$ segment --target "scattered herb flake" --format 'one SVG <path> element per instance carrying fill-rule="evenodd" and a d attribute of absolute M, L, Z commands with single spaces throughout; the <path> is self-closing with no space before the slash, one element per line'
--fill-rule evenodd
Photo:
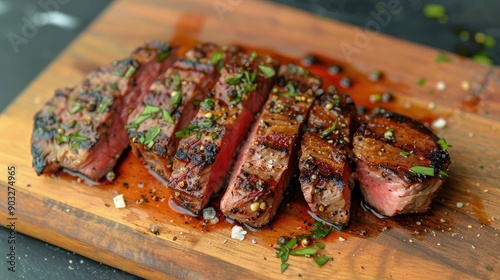
<path fill-rule="evenodd" d="M 472 60 L 473 60 L 478 63 L 486 66 L 490 66 L 493 65 L 493 61 L 487 55 L 483 54 L 477 54 L 473 56 L 472 55 Z"/>
<path fill-rule="evenodd" d="M 201 102 L 199 102 L 200 107 L 204 108 L 206 110 L 211 110 L 213 109 L 215 104 L 215 100 L 211 98 L 206 98 Z"/>
<path fill-rule="evenodd" d="M 172 117 L 166 109 L 162 109 L 163 119 L 164 117 L 165 121 L 171 124 L 174 124 L 174 121 Z"/>
<path fill-rule="evenodd" d="M 327 136 L 331 133 L 335 131 L 339 122 L 339 121 L 337 118 L 334 123 L 333 122 L 332 126 L 325 130 L 321 132 L 320 133 L 320 137 L 323 138 Z"/>
<path fill-rule="evenodd" d="M 389 139 L 393 138 L 394 134 L 394 130 L 390 128 L 388 129 L 384 132 L 384 138 Z"/>
<path fill-rule="evenodd" d="M 182 93 L 179 91 L 173 91 L 171 97 L 171 99 L 169 101 L 169 105 L 174 109 L 178 107 L 182 100 Z"/>
<path fill-rule="evenodd" d="M 272 77 L 276 75 L 274 74 L 276 74 L 274 69 L 270 67 L 264 65 L 260 65 L 258 66 L 259 68 L 264 74 L 267 78 L 271 78 Z"/>
<path fill-rule="evenodd" d="M 105 97 L 98 106 L 97 111 L 98 114 L 102 114 L 110 107 L 112 103 L 110 99 Z"/>
<path fill-rule="evenodd" d="M 404 151 L 403 151 L 399 153 L 400 155 L 406 158 L 410 155 L 413 154 L 413 151 L 408 152 Z"/>
<path fill-rule="evenodd" d="M 332 229 L 330 226 L 322 224 L 321 222 L 316 221 L 311 229 L 311 233 L 313 234 L 314 239 L 322 239 L 326 237 L 331 231 Z"/>
<path fill-rule="evenodd" d="M 447 144 L 446 140 L 444 138 L 440 138 L 437 142 L 440 146 L 443 149 L 441 150 L 447 151 L 448 148 L 453 146 Z"/>
<path fill-rule="evenodd" d="M 491 271 L 493 270 L 493 266 L 489 265 L 487 265 L 486 268 L 486 270 Z"/>
<path fill-rule="evenodd" d="M 146 134 L 142 142 L 142 144 L 144 144 L 151 148 L 154 144 L 154 139 L 160 134 L 161 130 L 158 126 L 152 126 Z M 153 144 L 151 144 L 152 142 Z M 142 140 L 142 137 L 141 138 Z"/>
<path fill-rule="evenodd" d="M 442 18 L 446 17 L 446 10 L 444 6 L 443 5 L 435 4 L 425 4 L 423 8 L 423 13 L 425 17 L 433 19 L 442 19 Z"/>
<path fill-rule="evenodd" d="M 210 59 L 210 63 L 213 65 L 217 65 L 222 59 L 223 58 L 223 54 L 222 52 L 217 50 L 216 52 L 215 50 Z"/>
<path fill-rule="evenodd" d="M 430 176 L 434 176 L 434 168 L 432 167 L 418 166 L 414 166 L 408 169 L 414 173 Z"/>
<path fill-rule="evenodd" d="M 288 98 L 293 98 L 298 97 L 298 94 L 289 92 L 283 92 L 285 93 L 280 93 L 280 95 Z"/>
<path fill-rule="evenodd" d="M 439 170 L 439 177 L 441 178 L 448 177 L 449 176 L 447 172 L 441 170 L 440 172 Z"/>
<path fill-rule="evenodd" d="M 240 84 L 243 76 L 243 73 L 240 73 L 232 77 L 230 77 L 225 79 L 225 83 L 231 85 L 235 85 Z"/>
<path fill-rule="evenodd" d="M 117 89 L 118 91 L 118 85 L 115 83 L 113 83 L 109 85 L 109 88 L 116 91 Z"/>
<path fill-rule="evenodd" d="M 318 248 L 323 249 L 325 248 L 325 245 L 324 244 L 320 242 L 316 242 L 315 244 Z"/>
<path fill-rule="evenodd" d="M 289 254 L 296 256 L 301 256 L 312 255 L 316 254 L 318 250 L 314 248 L 306 248 L 304 249 L 299 250 L 295 251 L 293 251 Z"/>
<path fill-rule="evenodd" d="M 282 273 L 288 268 L 289 264 L 285 263 L 282 263 L 281 266 L 281 273 Z"/>
<path fill-rule="evenodd" d="M 157 58 L 157 62 L 161 62 L 163 61 L 170 56 L 170 50 L 166 50 L 168 51 L 165 51 L 159 54 Z"/>
<path fill-rule="evenodd" d="M 125 78 L 129 78 L 130 77 L 135 73 L 137 69 L 133 66 L 130 66 L 127 70 L 124 76 Z"/>
<path fill-rule="evenodd" d="M 450 60 L 446 55 L 444 52 L 440 51 L 439 51 L 435 59 L 436 64 L 437 63 L 444 62 L 450 62 Z"/>
<path fill-rule="evenodd" d="M 418 86 L 421 86 L 425 85 L 425 84 L 427 80 L 427 78 L 421 78 L 417 83 Z"/>
<path fill-rule="evenodd" d="M 319 266 L 323 266 L 325 264 L 329 261 L 333 260 L 333 258 L 326 256 L 320 256 L 322 257 L 318 257 L 314 258 L 315 263 Z"/>
<path fill-rule="evenodd" d="M 82 109 L 83 109 L 83 106 L 79 103 L 75 104 L 70 110 L 70 114 L 72 115 L 76 113 Z"/>

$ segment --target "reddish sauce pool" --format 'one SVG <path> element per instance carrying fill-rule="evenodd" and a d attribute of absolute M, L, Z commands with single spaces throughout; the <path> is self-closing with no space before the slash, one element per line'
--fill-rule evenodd
<path fill-rule="evenodd" d="M 169 223 L 183 224 L 204 233 L 232 227 L 232 223 L 226 220 L 218 209 L 220 197 L 215 197 L 209 206 L 213 206 L 217 211 L 218 223 L 214 224 L 205 222 L 202 217 L 198 217 L 184 211 L 170 202 L 170 194 L 163 182 L 156 179 L 132 153 L 126 152 L 116 170 L 116 179 L 113 183 L 105 182 L 96 187 L 111 191 L 117 194 L 123 194 L 127 205 L 137 207 L 146 212 L 153 221 L 158 224 L 158 233 L 162 234 L 162 224 Z M 365 106 L 367 115 L 360 118 L 363 119 L 371 114 L 373 110 L 383 109 L 402 113 L 418 120 L 428 125 L 437 117 L 427 108 L 410 103 L 396 92 L 389 92 L 392 98 L 388 101 L 373 102 L 373 95 L 382 95 L 387 92 L 387 88 L 398 88 L 385 79 L 382 72 L 379 79 L 375 81 L 368 73 L 360 73 L 353 68 L 340 62 L 314 56 L 300 59 L 288 58 L 268 50 L 256 50 L 261 54 L 269 54 L 278 59 L 283 63 L 291 63 L 300 64 L 322 78 L 324 87 L 334 86 L 341 92 L 349 93 L 358 106 Z M 428 229 L 440 229 L 439 219 L 434 214 L 440 206 L 434 207 L 438 202 L 434 202 L 432 210 L 425 214 L 411 215 L 382 219 L 369 212 L 365 211 L 361 206 L 361 196 L 356 189 L 352 196 L 351 217 L 349 225 L 342 231 L 333 231 L 326 240 L 338 240 L 340 235 L 344 238 L 355 236 L 363 238 L 373 237 L 394 227 L 407 229 L 417 239 L 424 236 Z M 291 190 L 278 215 L 268 227 L 259 230 L 254 234 L 264 246 L 271 246 L 277 243 L 279 236 L 294 236 L 308 232 L 314 221 L 308 213 L 308 207 L 302 195 L 296 180 L 292 180 Z M 75 181 L 74 177 L 64 174 L 59 176 L 64 180 Z M 250 52 L 254 49 L 243 48 Z M 113 207 L 113 205 L 102 206 Z"/>

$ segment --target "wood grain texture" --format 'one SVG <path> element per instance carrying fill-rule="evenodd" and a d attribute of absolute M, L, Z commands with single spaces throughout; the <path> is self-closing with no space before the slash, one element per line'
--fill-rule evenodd
<path fill-rule="evenodd" d="M 451 63 L 434 63 L 437 50 L 402 41 L 379 34 L 369 33 L 369 44 L 356 46 L 356 39 L 361 29 L 281 6 L 259 1 L 219 1 L 223 3 L 238 3 L 219 17 L 211 1 L 183 0 L 162 1 L 156 0 L 141 1 L 117 0 L 35 80 L 0 117 L 0 169 L 4 174 L 1 178 L 0 218 L 5 221 L 7 217 L 7 166 L 16 166 L 17 227 L 19 231 L 145 278 L 212 279 L 275 279 L 301 276 L 306 279 L 329 279 L 333 277 L 355 279 L 406 279 L 435 277 L 454 279 L 478 278 L 499 279 L 500 244 L 498 234 L 500 214 L 500 69 L 484 67 L 449 53 Z M 369 73 L 374 69 L 382 70 L 387 81 L 382 88 L 394 92 L 401 112 L 426 108 L 430 101 L 438 105 L 433 113 L 447 117 L 448 126 L 438 133 L 454 146 L 449 150 L 453 161 L 449 178 L 428 213 L 411 217 L 400 217 L 373 222 L 371 214 L 360 211 L 353 214 L 355 219 L 366 221 L 365 225 L 354 225 L 344 233 L 335 233 L 326 242 L 325 253 L 335 260 L 320 268 L 311 261 L 291 257 L 289 269 L 283 274 L 265 235 L 277 231 L 302 233 L 303 220 L 311 218 L 294 216 L 287 209 L 275 223 L 272 230 L 250 233 L 243 242 L 230 239 L 230 227 L 224 227 L 206 233 L 186 225 L 178 214 L 159 221 L 148 207 L 129 203 L 125 209 L 104 206 L 112 203 L 113 193 L 102 188 L 90 187 L 44 176 L 38 178 L 32 169 L 29 143 L 32 126 L 32 116 L 53 93 L 54 89 L 78 83 L 89 70 L 125 56 L 136 46 L 152 39 L 193 44 L 198 41 L 211 41 L 221 44 L 235 43 L 263 50 L 273 50 L 294 58 L 312 53 L 344 63 L 349 63 L 362 73 Z M 161 233 L 158 237 L 148 231 L 150 223 L 161 223 Z M 438 81 L 445 81 L 446 91 L 429 93 Z M 360 51 L 346 57 L 343 49 L 348 44 Z M 471 86 L 468 91 L 461 88 L 461 81 L 468 81 Z M 426 86 L 420 87 L 416 82 L 423 77 L 427 78 Z M 369 229 L 365 235 L 356 230 L 364 227 Z M 464 208 L 456 208 L 456 202 L 465 202 Z M 477 102 L 476 106 L 467 106 L 471 102 Z M 340 243 L 339 236 L 348 240 Z M 409 110 L 405 104 L 413 104 Z"/>

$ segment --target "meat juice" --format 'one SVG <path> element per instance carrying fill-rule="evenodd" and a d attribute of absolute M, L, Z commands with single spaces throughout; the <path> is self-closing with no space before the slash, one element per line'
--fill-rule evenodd
<path fill-rule="evenodd" d="M 217 212 L 218 223 L 211 223 L 203 220 L 202 216 L 197 216 L 173 204 L 170 200 L 170 194 L 165 185 L 165 181 L 158 180 L 133 153 L 127 151 L 115 169 L 116 173 L 116 180 L 112 182 L 102 182 L 97 188 L 123 195 L 128 207 L 137 208 L 148 214 L 150 219 L 158 225 L 158 233 L 162 235 L 162 224 L 173 223 L 204 233 L 230 228 L 236 222 L 225 219 L 218 208 L 222 193 L 213 198 L 209 205 L 215 208 Z M 308 56 L 304 58 L 290 58 L 266 49 L 255 49 L 247 47 L 241 47 L 248 52 L 255 50 L 262 55 L 268 54 L 277 59 L 282 63 L 293 63 L 304 67 L 321 78 L 325 89 L 330 86 L 334 86 L 341 92 L 349 94 L 354 100 L 357 106 L 363 106 L 365 109 L 360 117 L 361 121 L 380 108 L 390 111 L 399 112 L 428 125 L 437 117 L 431 110 L 418 104 L 413 104 L 404 97 L 395 92 L 390 92 L 390 100 L 373 100 L 374 95 L 382 96 L 390 88 L 404 88 L 403 84 L 394 84 L 384 78 L 383 73 L 377 81 L 372 81 L 369 73 L 362 73 L 344 63 L 317 56 Z M 436 215 L 437 211 L 443 206 L 440 202 L 439 196 L 434 200 L 432 209 L 423 214 L 403 215 L 386 219 L 380 218 L 371 213 L 364 210 L 361 206 L 362 197 L 356 187 L 352 194 L 351 213 L 351 218 L 348 226 L 341 231 L 334 231 L 328 236 L 326 241 L 332 241 L 352 237 L 365 238 L 374 237 L 383 232 L 395 228 L 407 229 L 417 239 L 422 238 L 429 231 L 425 229 L 440 230 L 441 226 Z M 293 237 L 304 233 L 308 233 L 315 220 L 308 214 L 309 208 L 301 193 L 296 174 L 293 179 L 286 198 L 280 207 L 280 211 L 273 221 L 266 227 L 257 230 L 253 235 L 258 244 L 269 247 L 276 243 L 280 236 Z M 60 173 L 56 175 L 66 180 L 74 182 L 76 177 L 66 174 Z M 102 207 L 114 207 L 112 204 Z"/>

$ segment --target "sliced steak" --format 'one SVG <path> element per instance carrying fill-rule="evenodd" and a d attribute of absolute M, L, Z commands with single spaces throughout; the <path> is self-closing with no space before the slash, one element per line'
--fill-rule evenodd
<path fill-rule="evenodd" d="M 180 142 L 174 159 L 173 170 L 168 186 L 172 193 L 173 200 L 178 204 L 196 213 L 200 212 L 209 201 L 210 197 L 220 191 L 233 163 L 235 154 L 239 144 L 243 142 L 251 125 L 255 119 L 255 115 L 260 109 L 266 100 L 274 81 L 278 65 L 272 58 L 240 53 L 226 63 L 221 71 L 221 76 L 212 91 L 204 101 L 197 115 L 184 130 L 176 132 L 176 136 L 184 137 Z"/>
<path fill-rule="evenodd" d="M 405 116 L 394 113 L 383 113 L 375 116 L 362 125 L 355 134 L 353 150 L 356 160 L 358 179 L 366 202 L 377 211 L 386 216 L 393 216 L 397 214 L 423 212 L 429 209 L 431 202 L 444 182 L 451 161 L 447 149 L 447 145 L 444 139 L 440 139 L 428 128 L 417 121 Z"/>
<path fill-rule="evenodd" d="M 341 227 L 347 224 L 350 218 L 351 190 L 353 183 L 351 176 L 350 157 L 351 140 L 357 125 L 357 114 L 354 102 L 348 95 L 339 93 L 332 86 L 316 101 L 310 113 L 307 129 L 301 144 L 301 154 L 299 163 L 300 175 L 299 179 L 305 199 L 313 213 L 327 222 Z"/>
<path fill-rule="evenodd" d="M 109 66 L 94 70 L 77 86 L 56 91 L 55 95 L 51 98 L 35 116 L 34 128 L 31 141 L 32 146 L 33 166 L 38 175 L 53 172 L 63 168 L 80 173 L 96 182 L 112 170 L 121 154 L 129 146 L 128 137 L 124 127 L 130 112 L 143 98 L 155 78 L 174 63 L 177 49 L 158 42 L 154 42 L 140 47 L 132 53 L 131 57 L 115 62 Z"/>
<path fill-rule="evenodd" d="M 129 117 L 127 129 L 133 151 L 137 155 L 158 174 L 166 179 L 170 176 L 175 151 L 178 141 L 174 135 L 175 131 L 184 129 L 197 113 L 199 107 L 194 105 L 196 100 L 203 100 L 214 86 L 219 74 L 218 66 L 222 64 L 236 53 L 235 47 L 231 47 L 222 49 L 213 44 L 207 43 L 199 45 L 187 52 L 185 56 L 176 61 L 173 66 L 160 76 L 152 85 L 149 92 L 141 103 Z"/>
<path fill-rule="evenodd" d="M 285 192 L 288 188 L 290 179 L 295 172 L 297 164 L 296 153 L 302 125 L 306 120 L 316 94 L 321 85 L 320 79 L 302 68 L 294 65 L 283 65 L 280 70 L 278 81 L 265 105 L 260 117 L 254 125 L 250 136 L 240 153 L 226 191 L 221 201 L 220 210 L 228 217 L 255 227 L 260 227 L 268 224 L 276 214 Z"/>

